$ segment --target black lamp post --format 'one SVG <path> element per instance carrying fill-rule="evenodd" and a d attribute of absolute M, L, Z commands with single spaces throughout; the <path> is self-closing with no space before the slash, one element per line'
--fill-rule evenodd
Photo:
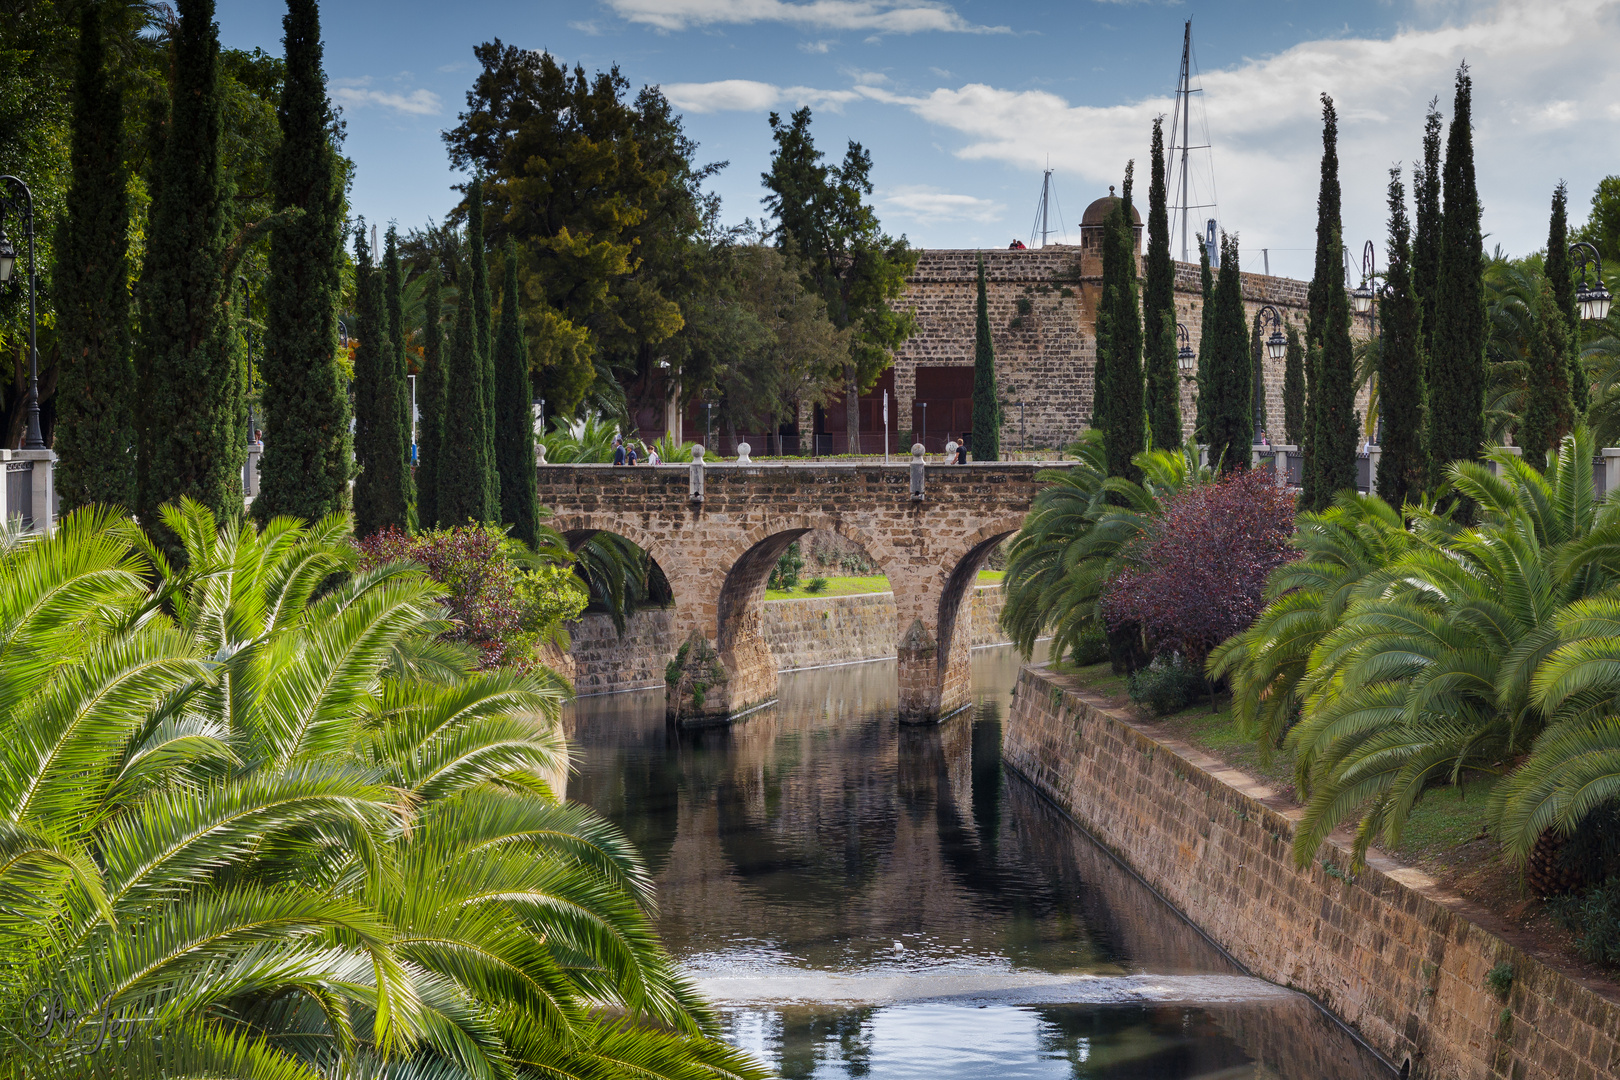
<path fill-rule="evenodd" d="M 1268 358 L 1275 362 L 1285 358 L 1287 351 L 1287 341 L 1282 331 L 1284 322 L 1280 312 L 1272 304 L 1262 304 L 1257 314 L 1263 332 L 1268 325 L 1271 332 L 1263 338 Z M 1261 428 L 1260 404 L 1256 402 L 1254 425 L 1257 431 Z"/>
<path fill-rule="evenodd" d="M 1183 379 L 1191 382 L 1196 376 L 1196 356 L 1190 345 L 1190 335 L 1185 325 L 1178 322 L 1176 325 L 1179 344 L 1177 358 L 1179 371 Z"/>
<path fill-rule="evenodd" d="M 32 195 L 27 185 L 16 176 L 0 175 L 0 184 L 5 184 L 5 190 L 0 190 L 0 287 L 10 282 L 15 265 L 16 254 L 5 232 L 5 218 L 12 214 L 21 214 L 28 247 L 29 353 L 29 380 L 26 433 L 23 448 L 32 450 L 45 449 L 40 423 L 38 378 L 36 290 L 37 269 L 34 245 L 34 217 Z"/>
<path fill-rule="evenodd" d="M 1577 260 L 1581 270 L 1581 281 L 1577 288 L 1576 297 L 1581 319 L 1585 321 L 1602 321 L 1608 317 L 1612 299 L 1602 280 L 1602 266 L 1601 257 L 1594 245 L 1584 241 L 1578 241 L 1570 245 L 1570 255 Z M 1587 266 L 1589 262 L 1596 263 L 1596 280 L 1594 286 L 1587 283 Z"/>

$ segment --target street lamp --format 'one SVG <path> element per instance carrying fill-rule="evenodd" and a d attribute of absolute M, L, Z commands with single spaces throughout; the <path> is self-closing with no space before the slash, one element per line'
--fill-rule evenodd
<path fill-rule="evenodd" d="M 1185 325 L 1178 322 L 1176 326 L 1180 344 L 1177 356 L 1179 369 L 1183 378 L 1189 381 L 1195 378 L 1196 356 L 1190 345 L 1190 335 Z"/>
<path fill-rule="evenodd" d="M 1284 322 L 1280 312 L 1271 304 L 1263 304 L 1257 312 L 1263 330 L 1268 324 L 1271 328 L 1270 334 L 1264 338 L 1268 357 L 1274 361 L 1284 360 L 1287 352 L 1287 341 L 1282 330 Z"/>
<path fill-rule="evenodd" d="M 1601 256 L 1593 245 L 1584 241 L 1577 241 L 1570 246 L 1570 254 L 1577 259 L 1581 269 L 1581 281 L 1575 293 L 1582 321 L 1601 321 L 1607 318 L 1611 306 L 1612 296 L 1603 284 Z M 1596 283 L 1588 286 L 1586 271 L 1588 262 L 1596 263 Z M 0 271 L 0 280 L 4 272 Z"/>
<path fill-rule="evenodd" d="M 5 220 L 8 215 L 18 213 L 22 215 L 28 247 L 29 353 L 29 381 L 24 449 L 45 449 L 40 424 L 38 377 L 36 289 L 37 268 L 34 246 L 34 214 L 31 190 L 17 176 L 3 175 L 0 181 L 12 194 L 0 189 L 0 287 L 10 282 L 15 265 L 16 254 L 5 232 Z"/>
<path fill-rule="evenodd" d="M 1375 296 L 1374 280 L 1376 276 L 1375 271 L 1375 252 L 1371 240 L 1365 242 L 1363 254 L 1362 283 L 1351 293 L 1356 314 L 1368 314 L 1372 312 Z"/>

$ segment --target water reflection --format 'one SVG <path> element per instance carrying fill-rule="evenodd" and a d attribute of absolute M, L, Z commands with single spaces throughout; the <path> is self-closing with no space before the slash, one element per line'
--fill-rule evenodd
<path fill-rule="evenodd" d="M 787 980 L 806 970 L 873 976 L 895 973 L 944 979 L 967 972 L 1042 972 L 1065 976 L 1238 975 L 1231 962 L 1000 764 L 1001 711 L 1017 675 L 1017 657 L 999 648 L 975 654 L 976 710 L 935 727 L 903 728 L 895 720 L 894 666 L 883 662 L 786 676 L 778 708 L 727 729 L 680 734 L 664 725 L 660 693 L 582 699 L 573 706 L 572 729 L 581 759 L 567 794 L 597 807 L 627 829 L 658 875 L 661 931 L 670 950 L 698 977 Z M 724 1009 L 730 1037 L 775 1062 L 788 1077 L 1024 1076 L 1131 1077 L 1384 1075 L 1379 1065 L 1300 997 L 1232 1005 L 1099 1004 L 1029 1006 L 911 1001 L 856 1008 L 832 1004 L 746 1005 Z"/>

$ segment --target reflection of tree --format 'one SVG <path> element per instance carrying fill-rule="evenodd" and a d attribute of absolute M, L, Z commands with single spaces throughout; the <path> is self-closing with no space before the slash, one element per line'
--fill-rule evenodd
<path fill-rule="evenodd" d="M 1202 1009 L 1174 1006 L 1086 1006 L 1037 1008 L 1042 1025 L 1038 1035 L 1042 1054 L 1067 1057 L 1076 1080 L 1120 1080 L 1150 1077 L 1172 1080 L 1220 1075 L 1222 1071 L 1246 1065 L 1252 1060 Z"/>

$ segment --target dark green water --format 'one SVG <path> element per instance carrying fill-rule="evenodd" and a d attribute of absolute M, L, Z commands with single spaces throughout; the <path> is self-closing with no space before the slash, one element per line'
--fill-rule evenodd
<path fill-rule="evenodd" d="M 678 734 L 664 724 L 662 691 L 585 698 L 570 707 L 579 760 L 567 794 L 611 816 L 636 841 L 658 873 L 661 929 L 667 946 L 720 1005 L 730 1040 L 759 1054 L 790 1078 L 1131 1078 L 1135 1080 L 1385 1078 L 1390 1072 L 1306 999 L 1245 975 L 1000 762 L 1001 719 L 1019 668 L 1009 648 L 974 654 L 975 708 L 934 728 L 903 728 L 894 720 L 895 678 L 892 661 L 785 675 L 779 706 L 726 729 Z"/>

